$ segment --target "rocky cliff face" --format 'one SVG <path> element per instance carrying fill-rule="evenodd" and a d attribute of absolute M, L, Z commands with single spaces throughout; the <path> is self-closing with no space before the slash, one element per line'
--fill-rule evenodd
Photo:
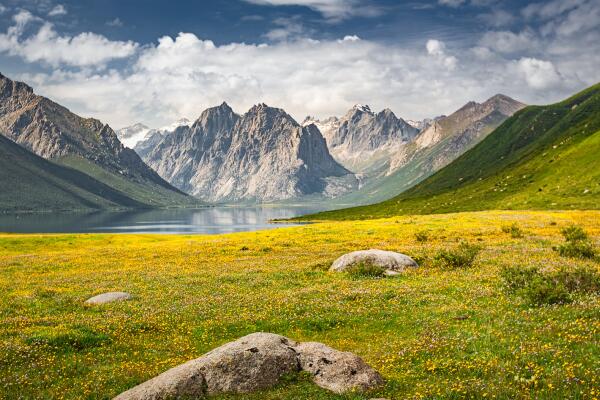
<path fill-rule="evenodd" d="M 255 106 L 242 116 L 238 115 L 224 102 L 221 106 L 207 109 L 190 128 L 182 128 L 165 138 L 144 158 L 160 175 L 179 188 L 204 200 L 214 202 L 255 201 L 261 202 L 293 199 L 309 195 L 332 196 L 355 187 L 356 181 L 352 174 L 336 162 L 328 152 L 325 140 L 315 125 L 302 127 L 282 110 L 262 104 Z"/>
<path fill-rule="evenodd" d="M 314 123 L 323 133 L 331 153 L 336 160 L 352 171 L 362 173 L 374 170 L 387 160 L 404 145 L 409 143 L 420 131 L 395 115 L 389 108 L 375 114 L 368 106 L 356 105 L 341 118 L 333 117 L 323 121 L 316 121 L 308 117 L 303 124 Z"/>
<path fill-rule="evenodd" d="M 46 98 L 34 94 L 32 88 L 23 83 L 13 81 L 0 74 L 0 133 L 43 158 L 57 160 L 67 157 L 81 157 L 111 172 L 139 182 L 148 181 L 170 188 L 168 184 L 146 165 L 134 151 L 123 146 L 115 133 L 109 126 L 91 118 L 81 118 L 62 106 Z"/>

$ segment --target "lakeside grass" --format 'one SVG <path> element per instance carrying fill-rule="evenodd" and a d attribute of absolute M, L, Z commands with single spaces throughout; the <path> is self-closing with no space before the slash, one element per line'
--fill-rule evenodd
<path fill-rule="evenodd" d="M 571 304 L 530 308 L 523 299 L 503 291 L 499 271 L 506 266 L 533 266 L 546 269 L 584 266 L 599 269 L 596 261 L 560 257 L 552 248 L 564 242 L 559 230 L 573 224 L 583 226 L 596 246 L 600 246 L 600 211 L 530 212 L 494 211 L 490 212 L 398 217 L 371 221 L 327 222 L 267 231 L 211 236 L 126 235 L 0 235 L 0 398 L 106 399 L 226 342 L 257 330 L 281 334 L 300 341 L 319 341 L 341 350 L 353 351 L 382 373 L 387 382 L 381 390 L 367 395 L 335 395 L 316 387 L 302 375 L 270 391 L 253 395 L 216 397 L 222 399 L 365 399 L 382 396 L 392 399 L 526 398 L 547 399 L 592 399 L 600 396 L 600 296 L 579 294 Z M 401 251 L 422 261 L 422 268 L 394 278 L 379 279 L 326 272 L 333 259 L 347 252 L 367 248 Z M 456 247 L 463 239 L 483 247 L 473 267 L 454 269 L 436 267 L 430 260 L 437 251 Z M 135 296 L 133 301 L 91 307 L 82 305 L 86 299 L 101 292 L 123 290 Z M 515 223 L 521 231 L 521 238 L 502 231 Z"/>

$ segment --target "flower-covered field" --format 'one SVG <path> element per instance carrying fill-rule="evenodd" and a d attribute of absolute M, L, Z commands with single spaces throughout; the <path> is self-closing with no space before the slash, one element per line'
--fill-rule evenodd
<path fill-rule="evenodd" d="M 541 399 L 592 399 L 600 397 L 600 299 L 598 292 L 573 293 L 566 304 L 532 305 L 521 295 L 505 290 L 500 271 L 509 266 L 538 267 L 542 272 L 584 266 L 598 270 L 598 261 L 563 257 L 552 248 L 564 242 L 560 229 L 575 224 L 584 228 L 594 245 L 600 248 L 600 212 L 485 212 L 427 216 L 407 216 L 371 221 L 323 223 L 270 231 L 214 236 L 97 235 L 0 235 L 0 399 L 107 399 L 174 366 L 198 356 L 219 345 L 255 331 L 268 331 L 304 341 L 315 340 L 342 350 L 354 351 L 382 373 L 388 383 L 380 391 L 363 395 L 337 396 L 315 387 L 306 376 L 291 377 L 274 390 L 253 395 L 222 397 L 233 399 L 359 399 L 375 397 L 394 399 L 524 398 Z M 376 278 L 327 272 L 330 262 L 347 251 L 374 248 L 404 252 L 420 261 L 423 267 L 398 277 Z M 472 267 L 445 268 L 432 261 L 439 250 L 456 248 L 460 240 L 480 245 L 482 249 Z M 82 303 L 91 296 L 108 291 L 128 291 L 134 300 L 100 306 L 86 306 Z"/>

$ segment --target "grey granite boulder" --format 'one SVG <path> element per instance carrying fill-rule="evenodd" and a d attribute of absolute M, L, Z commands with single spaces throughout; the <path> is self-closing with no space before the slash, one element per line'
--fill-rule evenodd
<path fill-rule="evenodd" d="M 297 353 L 298 351 L 301 369 L 310 372 L 313 376 L 313 380 L 318 386 L 336 393 L 344 393 L 350 391 L 363 391 L 372 389 L 383 384 L 383 379 L 380 374 L 364 362 L 361 358 L 350 352 L 342 352 L 331 348 L 321 343 L 312 342 L 300 343 L 296 348 Z"/>
<path fill-rule="evenodd" d="M 129 293 L 123 292 L 107 292 L 109 293 L 104 293 L 93 297 L 85 301 L 85 303 L 91 305 L 96 305 L 108 303 L 117 301 L 121 301 L 130 300 L 132 297 Z"/>
<path fill-rule="evenodd" d="M 303 370 L 311 373 L 316 384 L 326 389 L 339 393 L 372 389 L 383 383 L 382 377 L 357 356 L 351 353 L 338 351 L 319 343 L 297 343 L 285 337 L 269 333 L 254 333 L 219 347 L 201 357 L 176 367 L 117 396 L 114 400 L 160 400 L 186 398 L 200 398 L 227 393 L 247 393 L 270 388 L 276 385 L 283 375 Z"/>
<path fill-rule="evenodd" d="M 374 265 L 380 267 L 387 272 L 386 275 L 395 275 L 390 272 L 401 272 L 408 268 L 418 267 L 418 265 L 413 259 L 406 255 L 395 252 L 372 249 L 366 250 L 356 251 L 343 255 L 334 261 L 330 269 L 332 271 L 343 272 L 361 263 Z"/>
<path fill-rule="evenodd" d="M 298 371 L 297 354 L 293 347 L 297 344 L 284 336 L 268 333 L 254 333 L 222 346 L 213 350 L 202 357 L 201 370 L 206 382 L 208 394 L 229 393 L 245 393 L 268 388 L 277 384 L 282 375 Z"/>
<path fill-rule="evenodd" d="M 221 393 L 245 393 L 268 388 L 277 384 L 282 375 L 299 371 L 297 355 L 293 347 L 296 343 L 282 336 L 268 333 L 254 333 L 224 345 L 213 350 L 201 357 L 171 369 L 160 375 L 117 396 L 114 400 L 159 400 L 177 398 L 203 397 Z"/>

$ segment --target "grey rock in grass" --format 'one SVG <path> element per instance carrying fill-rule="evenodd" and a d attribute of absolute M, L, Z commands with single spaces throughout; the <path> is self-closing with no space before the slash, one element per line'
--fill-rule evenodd
<path fill-rule="evenodd" d="M 254 333 L 224 345 L 213 350 L 201 357 L 171 369 L 160 375 L 117 396 L 114 400 L 157 400 L 177 398 L 200 397 L 222 393 L 246 393 L 268 388 L 277 384 L 283 375 L 299 371 L 297 354 L 293 347 L 296 343 L 282 336 L 268 333 Z"/>
<path fill-rule="evenodd" d="M 350 352 L 342 352 L 331 348 L 321 343 L 310 342 L 300 344 L 295 348 L 299 355 L 301 369 L 312 374 L 314 382 L 319 386 L 323 388 L 339 394 L 351 391 L 364 391 L 373 389 L 383 384 L 383 379 L 379 373 L 364 362 L 361 358 Z"/>
<path fill-rule="evenodd" d="M 393 272 L 401 272 L 408 268 L 418 267 L 418 264 L 410 257 L 404 254 L 390 251 L 386 251 L 374 249 L 366 250 L 356 251 L 343 255 L 334 261 L 330 269 L 331 271 L 344 272 L 361 263 L 374 265 L 380 267 L 386 271 L 386 275 L 397 275 Z"/>
<path fill-rule="evenodd" d="M 219 347 L 199 358 L 176 367 L 117 396 L 114 400 L 161 400 L 183 398 L 197 398 L 226 393 L 247 393 L 270 388 L 276 385 L 284 375 L 304 370 L 311 373 L 316 384 L 324 388 L 340 393 L 352 390 L 366 390 L 371 389 L 383 383 L 382 377 L 357 356 L 351 353 L 337 351 L 319 343 L 305 343 L 299 344 L 285 337 L 269 333 L 254 333 Z"/>
<path fill-rule="evenodd" d="M 206 354 L 201 358 L 200 369 L 204 376 L 207 387 L 207 394 L 211 395 L 221 393 L 246 393 L 268 388 L 277 384 L 283 375 L 298 371 L 298 365 L 297 354 L 293 347 L 296 343 L 285 337 L 269 333 L 254 333 L 222 346 Z"/>
<path fill-rule="evenodd" d="M 86 304 L 92 305 L 96 305 L 120 301 L 130 300 L 133 297 L 129 293 L 123 292 L 107 292 L 109 293 L 104 293 L 93 297 L 85 301 Z"/>

